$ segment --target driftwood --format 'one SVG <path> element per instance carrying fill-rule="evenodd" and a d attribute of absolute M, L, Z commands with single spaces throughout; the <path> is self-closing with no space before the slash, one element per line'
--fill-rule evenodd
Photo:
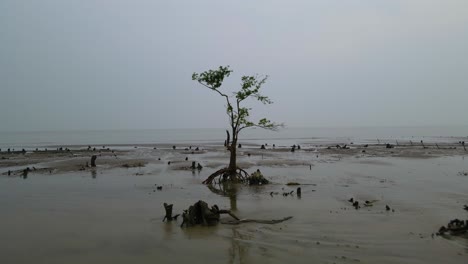
<path fill-rule="evenodd" d="M 239 218 L 229 210 L 220 210 L 217 205 L 214 205 L 210 208 L 206 202 L 201 200 L 196 203 L 183 212 L 182 216 L 183 220 L 180 227 L 189 227 L 197 225 L 204 225 L 204 226 L 216 224 L 220 222 L 220 214 L 227 214 L 231 216 L 234 220 L 228 221 L 222 221 L 221 224 L 230 224 L 235 225 L 243 223 L 254 223 L 271 224 L 275 224 L 283 222 L 288 220 L 292 218 L 292 216 L 287 217 L 280 219 L 267 220 L 255 219 L 241 219 Z M 175 219 L 178 215 L 172 217 L 172 204 L 169 205 L 164 202 L 164 206 L 166 211 L 166 215 L 163 220 L 168 219 L 168 221 Z"/>
<path fill-rule="evenodd" d="M 181 227 L 185 226 L 187 227 L 201 224 L 202 225 L 212 225 L 218 223 L 221 212 L 216 204 L 209 208 L 206 202 L 200 200 L 196 203 L 183 212 L 182 216 L 183 220 Z"/>
<path fill-rule="evenodd" d="M 292 216 L 290 216 L 280 219 L 268 220 L 250 219 L 243 219 L 231 221 L 221 221 L 222 224 L 226 224 L 237 225 L 243 223 L 252 223 L 271 224 L 275 224 L 279 223 L 292 219 Z"/>
<path fill-rule="evenodd" d="M 464 221 L 464 220 L 455 219 L 450 221 L 446 227 L 442 226 L 436 234 L 439 235 L 444 235 L 459 236 L 463 237 L 468 238 L 468 220 Z"/>

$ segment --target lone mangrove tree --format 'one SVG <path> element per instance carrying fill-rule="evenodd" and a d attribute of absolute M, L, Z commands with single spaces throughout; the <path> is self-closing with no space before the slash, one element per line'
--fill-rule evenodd
<path fill-rule="evenodd" d="M 232 72 L 228 65 L 225 67 L 221 66 L 215 70 L 210 70 L 200 73 L 193 73 L 192 79 L 209 89 L 217 93 L 226 100 L 226 111 L 229 121 L 231 134 L 227 129 L 227 138 L 225 145 L 230 152 L 230 161 L 228 167 L 218 170 L 207 178 L 203 183 L 206 184 L 211 184 L 216 177 L 221 176 L 223 181 L 245 181 L 248 173 L 237 166 L 237 146 L 239 133 L 244 129 L 254 127 L 270 130 L 276 130 L 283 125 L 275 123 L 265 118 L 263 118 L 256 122 L 254 122 L 249 119 L 251 108 L 243 107 L 245 100 L 249 99 L 253 99 L 265 104 L 272 104 L 272 101 L 266 96 L 260 95 L 260 90 L 267 80 L 268 76 L 242 76 L 241 81 L 241 86 L 239 90 L 230 95 L 220 90 L 225 78 L 229 77 Z M 232 139 L 229 135 L 232 134 Z"/>

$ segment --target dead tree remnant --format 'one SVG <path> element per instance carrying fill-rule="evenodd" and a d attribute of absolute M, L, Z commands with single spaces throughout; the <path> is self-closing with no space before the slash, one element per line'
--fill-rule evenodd
<path fill-rule="evenodd" d="M 181 214 L 177 214 L 173 216 L 172 217 L 173 205 L 174 204 L 170 204 L 164 203 L 164 208 L 166 213 L 163 219 L 163 223 L 166 219 L 168 222 L 173 220 L 177 220 L 177 217 Z"/>
<path fill-rule="evenodd" d="M 92 155 L 91 160 L 91 167 L 96 167 L 96 163 L 95 162 L 97 158 L 97 156 L 96 155 Z"/>
<path fill-rule="evenodd" d="M 231 213 L 227 210 L 219 210 L 218 205 L 213 205 L 210 209 L 207 203 L 201 200 L 196 203 L 183 212 L 182 215 L 183 221 L 180 226 L 182 227 L 185 225 L 187 227 L 198 225 L 212 225 L 218 223 L 220 218 L 220 213 Z"/>
<path fill-rule="evenodd" d="M 465 220 L 454 219 L 450 221 L 446 227 L 444 226 L 440 227 L 437 233 L 435 234 L 439 235 L 443 235 L 460 236 L 467 238 L 468 238 L 468 220 L 464 221 Z"/>
<path fill-rule="evenodd" d="M 220 222 L 220 214 L 227 214 L 231 216 L 234 220 L 230 221 L 221 221 L 221 223 L 226 224 L 237 224 L 253 222 L 253 223 L 274 224 L 283 222 L 292 218 L 292 215 L 281 219 L 268 220 L 248 219 L 241 219 L 235 215 L 229 210 L 225 210 L 219 209 L 217 205 L 214 205 L 210 208 L 206 202 L 200 200 L 183 212 L 182 215 L 183 221 L 180 227 L 189 227 L 197 225 L 202 225 L 206 226 L 210 225 L 214 225 Z"/>

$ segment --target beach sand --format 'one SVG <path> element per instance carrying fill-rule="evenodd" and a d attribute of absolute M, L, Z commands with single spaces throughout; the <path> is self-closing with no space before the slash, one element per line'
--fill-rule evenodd
<path fill-rule="evenodd" d="M 440 144 L 423 147 L 406 145 L 388 149 L 383 145 L 350 145 L 351 149 L 338 149 L 332 145 L 303 144 L 301 149 L 291 153 L 289 147 L 261 150 L 255 145 L 245 146 L 238 151 L 239 165 L 251 172 L 259 169 L 273 184 L 253 187 L 241 185 L 210 188 L 200 183 L 210 174 L 228 163 L 229 154 L 223 147 L 212 144 L 199 145 L 187 150 L 188 146 L 180 145 L 173 151 L 172 144 L 154 146 L 150 145 L 122 145 L 90 151 L 84 146 L 70 146 L 70 152 L 33 152 L 9 154 L 0 153 L 0 232 L 0 255 L 3 263 L 198 263 L 202 262 L 229 263 L 466 263 L 468 256 L 468 240 L 461 238 L 431 237 L 440 227 L 453 218 L 468 219 L 468 212 L 463 210 L 463 205 L 468 203 L 468 177 L 459 172 L 468 171 L 468 154 L 457 144 Z M 179 228 L 181 220 L 163 224 L 164 202 L 174 204 L 174 213 L 180 213 L 199 200 L 231 210 L 241 218 L 274 219 L 293 216 L 291 220 L 274 225 L 251 223 L 236 225 L 199 226 L 190 228 Z M 373 206 L 355 210 L 347 200 L 352 197 L 360 201 L 375 200 Z M 282 196 L 282 192 L 295 191 L 298 186 L 286 186 L 288 182 L 301 182 L 302 196 Z M 91 156 L 97 155 L 97 168 L 85 167 Z M 200 171 L 187 169 L 193 160 L 205 167 Z M 21 175 L 27 166 L 31 169 L 26 179 Z M 388 204 L 395 212 L 384 210 Z"/>

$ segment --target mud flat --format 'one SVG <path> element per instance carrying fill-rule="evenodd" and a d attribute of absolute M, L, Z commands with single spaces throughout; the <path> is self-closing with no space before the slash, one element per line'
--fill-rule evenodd
<path fill-rule="evenodd" d="M 456 144 L 442 143 L 423 146 L 405 145 L 386 148 L 384 144 L 364 145 L 349 145 L 350 149 L 336 148 L 336 144 L 325 145 L 303 144 L 301 149 L 291 153 L 289 147 L 261 150 L 256 145 L 246 146 L 239 150 L 239 164 L 250 172 L 259 169 L 273 184 L 255 187 L 240 185 L 215 185 L 210 188 L 201 183 L 207 176 L 227 163 L 229 154 L 223 147 L 212 144 L 194 146 L 152 145 L 96 147 L 95 151 L 84 146 L 69 146 L 70 151 L 29 151 L 25 153 L 0 153 L 0 195 L 0 255 L 4 263 L 196 263 L 203 262 L 238 263 L 466 263 L 468 256 L 468 242 L 465 238 L 432 236 L 443 225 L 453 218 L 468 219 L 468 213 L 462 206 L 468 203 L 468 178 L 463 172 L 468 171 L 468 156 L 462 147 Z M 251 223 L 205 227 L 180 228 L 180 220 L 163 224 L 164 202 L 174 204 L 174 213 L 180 213 L 199 199 L 232 211 L 241 218 L 272 219 L 293 216 L 291 220 L 274 225 Z M 204 165 L 201 171 L 188 169 L 193 161 Z M 349 201 L 350 197 L 360 202 L 361 208 L 356 210 Z M 91 155 L 97 155 L 97 167 L 89 167 Z M 301 187 L 303 194 L 299 198 L 295 193 L 297 187 Z M 300 186 L 287 186 L 287 182 L 298 182 Z M 22 175 L 26 167 L 30 168 L 27 178 Z M 366 200 L 372 202 L 372 206 L 364 206 Z M 293 195 L 281 195 L 293 191 Z"/>

